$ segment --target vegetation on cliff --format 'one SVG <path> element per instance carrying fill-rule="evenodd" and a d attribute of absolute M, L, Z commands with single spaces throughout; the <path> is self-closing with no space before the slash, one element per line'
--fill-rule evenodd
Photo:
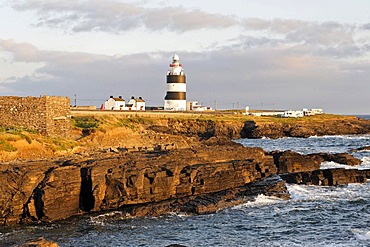
<path fill-rule="evenodd" d="M 183 114 L 155 113 L 114 114 L 110 112 L 94 112 L 86 113 L 74 112 L 72 118 L 72 130 L 69 138 L 45 137 L 29 129 L 13 128 L 0 128 L 0 159 L 4 161 L 16 159 L 36 159 L 69 155 L 74 153 L 91 152 L 113 148 L 123 148 L 129 150 L 153 149 L 159 147 L 167 149 L 180 148 L 185 148 L 196 146 L 199 141 L 214 137 L 223 137 L 228 139 L 249 138 L 260 138 L 264 136 L 274 138 L 287 136 L 304 137 L 315 135 L 370 133 L 370 121 L 362 120 L 354 117 L 325 114 L 295 119 L 271 117 L 256 117 L 225 113 L 213 114 Z"/>

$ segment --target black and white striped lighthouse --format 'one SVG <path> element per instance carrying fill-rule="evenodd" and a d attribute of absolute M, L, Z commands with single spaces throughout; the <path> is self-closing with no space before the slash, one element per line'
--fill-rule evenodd
<path fill-rule="evenodd" d="M 179 111 L 186 111 L 186 77 L 183 71 L 182 66 L 179 62 L 179 56 L 175 54 L 172 58 L 172 62 L 170 65 L 170 69 L 167 74 L 167 93 L 165 97 L 164 110 Z"/>

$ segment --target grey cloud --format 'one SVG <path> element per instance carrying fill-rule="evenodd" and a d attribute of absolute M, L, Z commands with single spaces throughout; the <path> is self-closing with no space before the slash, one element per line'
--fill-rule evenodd
<path fill-rule="evenodd" d="M 356 113 L 368 112 L 369 99 L 367 94 L 370 90 L 368 79 L 370 75 L 370 67 L 368 62 L 354 63 L 334 60 L 329 57 L 314 56 L 308 53 L 299 53 L 289 48 L 263 46 L 251 49 L 227 46 L 206 53 L 184 52 L 179 52 L 180 58 L 187 75 L 188 87 L 187 94 L 189 100 L 197 100 L 212 107 L 216 99 L 219 108 L 232 108 L 233 102 L 235 107 L 239 101 L 240 108 L 248 104 L 253 108 L 298 109 L 304 107 L 321 107 L 330 112 Z M 106 56 L 82 53 L 40 51 L 36 49 L 35 55 L 31 58 L 23 55 L 13 56 L 20 61 L 26 57 L 33 62 L 43 62 L 44 66 L 37 70 L 34 74 L 21 78 L 13 78 L 11 83 L 1 83 L 2 93 L 11 92 L 20 95 L 39 95 L 43 94 L 72 96 L 76 93 L 80 104 L 94 104 L 99 106 L 109 95 L 122 95 L 126 98 L 132 95 L 144 97 L 149 105 L 162 105 L 166 89 L 165 76 L 172 53 L 164 52 L 119 56 Z M 15 43 L 7 46 L 9 51 L 20 54 L 25 44 L 19 46 Z"/>
<path fill-rule="evenodd" d="M 357 25 L 346 24 L 334 22 L 326 22 L 322 23 L 314 22 L 306 22 L 294 20 L 284 20 L 278 19 L 268 20 L 264 20 L 256 18 L 245 19 L 244 24 L 245 29 L 269 32 L 266 34 L 259 34 L 256 39 L 238 37 L 242 40 L 239 44 L 249 44 L 276 46 L 282 45 L 286 47 L 291 47 L 295 52 L 303 54 L 311 54 L 317 56 L 325 56 L 339 58 L 362 56 L 368 52 L 369 41 L 362 39 L 355 39 L 356 35 L 361 32 Z"/>
<path fill-rule="evenodd" d="M 269 31 L 270 35 L 276 34 L 277 35 L 282 35 L 286 40 L 286 42 L 312 44 L 321 45 L 350 44 L 354 42 L 353 37 L 356 29 L 356 25 L 338 23 L 336 22 L 326 22 L 322 23 L 314 22 L 307 22 L 296 20 L 285 20 L 281 19 L 265 20 L 257 18 L 250 18 L 243 21 L 243 27 L 248 30 L 260 30 Z"/>
<path fill-rule="evenodd" d="M 243 20 L 241 24 L 245 29 L 250 30 L 267 30 L 278 33 L 282 34 L 286 34 L 290 32 L 298 29 L 305 25 L 306 23 L 302 21 L 296 20 L 288 20 L 276 18 L 272 20 L 266 20 L 258 18 L 247 18 Z"/>
<path fill-rule="evenodd" d="M 33 10 L 38 12 L 39 19 L 36 25 L 60 28 L 75 32 L 101 31 L 106 32 L 119 32 L 142 27 L 151 30 L 189 31 L 204 28 L 225 28 L 235 25 L 239 22 L 231 17 L 219 14 L 211 14 L 198 10 L 188 10 L 182 7 L 146 8 L 134 4 L 112 1 L 113 0 L 101 1 L 97 0 L 83 1 L 51 1 L 32 0 L 28 1 L 20 1 L 12 6 L 19 11 Z"/>
<path fill-rule="evenodd" d="M 3 50 L 9 52 L 14 56 L 14 60 L 25 62 L 31 62 L 38 61 L 39 59 L 40 53 L 33 45 L 26 43 L 17 43 L 12 40 L 4 40 L 0 39 L 0 50 Z"/>
<path fill-rule="evenodd" d="M 355 27 L 351 25 L 340 24 L 338 23 L 329 22 L 325 23 L 308 23 L 300 28 L 297 29 L 287 34 L 286 38 L 290 41 L 295 42 L 304 42 L 309 44 L 324 45 L 349 44 L 354 42 L 353 36 Z"/>
<path fill-rule="evenodd" d="M 370 30 L 370 23 L 369 23 L 362 25 L 361 28 L 366 30 Z"/>

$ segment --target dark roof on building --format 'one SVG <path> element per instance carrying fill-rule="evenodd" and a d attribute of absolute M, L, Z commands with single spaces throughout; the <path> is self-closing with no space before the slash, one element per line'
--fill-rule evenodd
<path fill-rule="evenodd" d="M 120 98 L 111 98 L 114 99 L 116 101 L 126 101 L 124 99 Z"/>

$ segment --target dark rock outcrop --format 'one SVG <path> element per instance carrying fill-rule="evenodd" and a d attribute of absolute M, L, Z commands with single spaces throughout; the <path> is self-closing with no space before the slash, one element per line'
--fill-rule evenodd
<path fill-rule="evenodd" d="M 276 165 L 278 170 L 278 174 L 292 173 L 303 172 L 315 171 L 320 169 L 320 164 L 325 161 L 332 161 L 337 163 L 346 165 L 355 166 L 360 165 L 362 161 L 358 159 L 347 153 L 330 154 L 324 153 L 318 153 L 314 154 L 304 155 L 289 150 L 287 151 L 276 151 L 265 153 L 269 155 L 273 156 L 275 165 Z"/>
<path fill-rule="evenodd" d="M 320 153 L 321 154 L 316 154 L 318 155 L 324 159 L 326 161 L 330 161 L 335 162 L 341 164 L 352 166 L 356 166 L 361 164 L 363 162 L 359 159 L 358 159 L 347 153 L 330 154 Z"/>
<path fill-rule="evenodd" d="M 366 147 L 355 148 L 357 149 L 352 149 L 351 152 L 353 152 L 366 151 L 370 150 L 370 146 L 364 146 Z"/>
<path fill-rule="evenodd" d="M 363 134 L 370 133 L 370 120 L 359 119 L 355 117 L 342 117 L 340 118 L 329 118 L 320 120 L 310 121 L 301 120 L 287 121 L 265 122 L 246 121 L 242 129 L 241 134 L 242 138 L 258 138 L 267 137 L 271 138 L 294 137 L 300 137 L 305 138 L 311 136 L 335 135 L 356 134 Z"/>
<path fill-rule="evenodd" d="M 303 184 L 310 185 L 333 186 L 346 184 L 351 183 L 365 183 L 370 177 L 370 170 L 364 170 L 348 169 L 339 168 L 335 169 L 319 170 L 308 172 L 302 172 L 286 174 L 282 174 L 281 177 L 288 183 Z"/>
<path fill-rule="evenodd" d="M 315 170 L 320 169 L 320 164 L 325 160 L 321 156 L 317 155 L 303 155 L 295 152 L 289 151 L 275 151 L 267 154 L 273 156 L 275 165 L 276 165 L 278 170 L 278 174 L 290 173 L 301 172 L 311 171 Z"/>
<path fill-rule="evenodd" d="M 359 170 L 353 169 L 349 170 L 340 168 L 336 169 L 332 169 L 320 170 L 320 164 L 324 161 L 333 161 L 342 164 L 355 166 L 360 164 L 361 160 L 354 158 L 353 156 L 346 153 L 332 154 L 327 154 L 323 153 L 304 155 L 290 151 L 275 151 L 266 154 L 273 156 L 275 165 L 277 166 L 278 174 L 288 183 L 303 184 L 312 185 L 333 186 L 351 183 L 364 183 L 369 177 L 370 171 L 366 170 Z"/>

